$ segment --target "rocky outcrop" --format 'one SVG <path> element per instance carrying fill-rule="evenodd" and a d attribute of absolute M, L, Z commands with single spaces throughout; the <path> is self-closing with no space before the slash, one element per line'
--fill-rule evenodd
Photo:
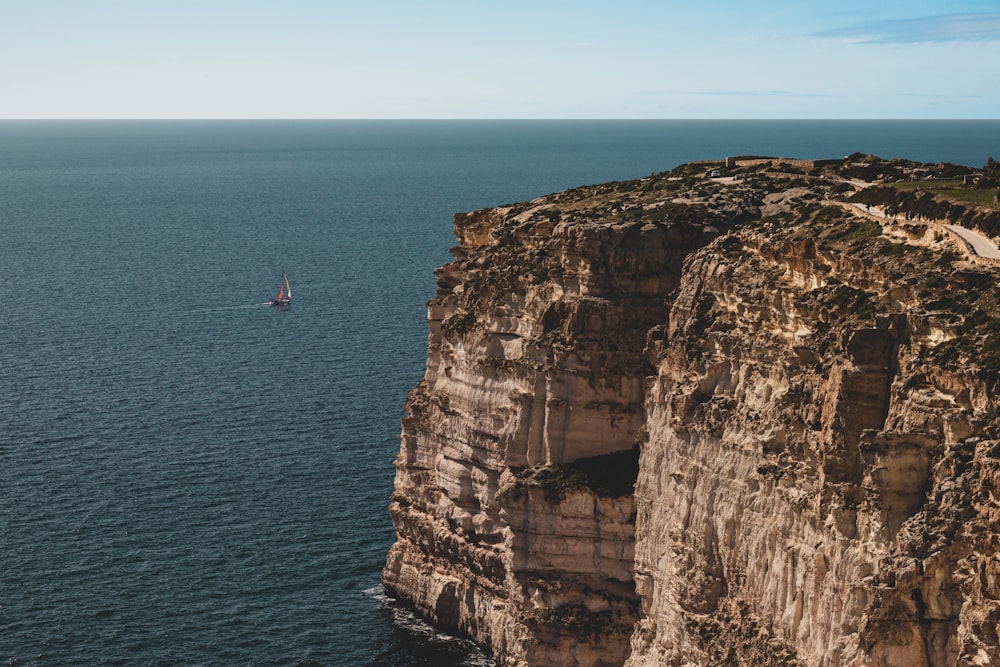
<path fill-rule="evenodd" d="M 935 363 L 937 338 L 915 290 L 886 290 L 901 279 L 874 261 L 857 266 L 831 242 L 805 239 L 825 230 L 814 220 L 800 228 L 737 233 L 703 251 L 690 264 L 671 315 L 668 338 L 654 351 L 661 360 L 647 403 L 650 411 L 637 490 L 636 583 L 644 608 L 627 665 L 721 664 L 846 666 L 855 665 L 919 666 L 998 663 L 995 617 L 991 632 L 973 642 L 962 642 L 962 614 L 985 609 L 960 593 L 969 574 L 970 537 L 995 542 L 997 525 L 972 505 L 990 498 L 971 489 L 982 482 L 983 466 L 997 444 L 989 439 L 996 413 L 992 387 L 978 368 Z M 995 563 L 994 543 L 980 555 Z"/>
<path fill-rule="evenodd" d="M 806 177 L 753 165 L 730 183 L 705 178 L 700 165 L 634 182 L 587 187 L 515 206 L 456 216 L 455 260 L 438 271 L 438 293 L 428 306 L 430 332 L 426 378 L 409 394 L 390 512 L 399 535 L 383 572 L 386 589 L 444 628 L 463 633 L 492 650 L 500 665 L 707 665 L 916 666 L 1000 664 L 999 451 L 995 396 L 1000 368 L 1000 297 L 991 268 L 970 265 L 946 247 L 914 243 L 922 234 L 892 229 L 823 202 L 845 191 L 835 164 Z"/>
<path fill-rule="evenodd" d="M 622 206 L 614 189 L 600 185 L 523 205 L 456 216 L 455 261 L 438 271 L 438 295 L 429 303 L 430 338 L 426 376 L 408 398 L 391 512 L 399 537 L 388 558 L 384 579 L 387 590 L 408 600 L 440 625 L 466 634 L 489 647 L 509 665 L 621 665 L 639 609 L 632 576 L 635 512 L 632 489 L 637 467 L 636 443 L 643 425 L 643 382 L 651 370 L 643 356 L 647 331 L 667 317 L 666 295 L 678 289 L 684 255 L 716 235 L 740 212 L 697 215 L 700 225 L 666 218 L 643 199 L 630 205 L 637 215 L 618 215 L 608 207 Z"/>

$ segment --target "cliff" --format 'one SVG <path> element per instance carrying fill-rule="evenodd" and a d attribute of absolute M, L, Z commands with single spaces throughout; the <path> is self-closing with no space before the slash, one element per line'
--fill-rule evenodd
<path fill-rule="evenodd" d="M 430 330 L 426 376 L 408 396 L 390 513 L 398 534 L 383 575 L 385 589 L 443 628 L 470 636 L 506 666 L 581 665 L 1000 665 L 999 444 L 995 397 L 1000 366 L 1000 297 L 994 267 L 973 263 L 933 223 L 881 221 L 841 202 L 855 190 L 847 160 L 810 170 L 767 162 L 729 168 L 723 178 L 707 178 L 712 166 L 692 165 L 637 181 L 579 188 L 523 204 L 455 216 L 455 261 L 438 270 L 438 292 L 427 308 Z"/>

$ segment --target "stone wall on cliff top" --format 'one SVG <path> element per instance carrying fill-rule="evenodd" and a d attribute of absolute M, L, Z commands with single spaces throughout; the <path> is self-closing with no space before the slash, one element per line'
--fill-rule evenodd
<path fill-rule="evenodd" d="M 465 634 L 492 651 L 501 665 L 911 665 L 998 664 L 997 454 L 993 375 L 978 363 L 998 310 L 994 276 L 939 249 L 921 248 L 819 202 L 842 188 L 831 174 L 804 179 L 750 171 L 738 184 L 714 184 L 692 167 L 641 181 L 581 188 L 520 205 L 456 216 L 455 260 L 438 271 L 438 294 L 428 305 L 430 332 L 426 376 L 409 394 L 390 512 L 399 535 L 384 572 L 385 589 L 445 629 Z M 961 290 L 961 299 L 945 299 L 945 290 Z"/>

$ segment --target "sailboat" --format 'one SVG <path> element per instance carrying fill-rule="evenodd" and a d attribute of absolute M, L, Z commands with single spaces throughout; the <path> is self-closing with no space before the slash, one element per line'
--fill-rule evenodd
<path fill-rule="evenodd" d="M 279 288 L 279 292 L 276 298 L 268 301 L 268 305 L 277 306 L 285 306 L 290 305 L 292 296 L 291 288 L 286 273 L 282 270 L 282 279 Z"/>

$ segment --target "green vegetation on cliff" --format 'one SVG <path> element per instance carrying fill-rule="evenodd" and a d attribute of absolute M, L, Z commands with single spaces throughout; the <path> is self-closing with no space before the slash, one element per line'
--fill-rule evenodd
<path fill-rule="evenodd" d="M 588 489 L 601 497 L 618 497 L 631 494 L 638 474 L 639 448 L 626 451 L 576 460 L 568 464 L 555 466 L 541 466 L 524 470 L 518 476 L 518 481 L 523 484 L 539 486 L 558 497 L 564 493 L 576 489 Z"/>

